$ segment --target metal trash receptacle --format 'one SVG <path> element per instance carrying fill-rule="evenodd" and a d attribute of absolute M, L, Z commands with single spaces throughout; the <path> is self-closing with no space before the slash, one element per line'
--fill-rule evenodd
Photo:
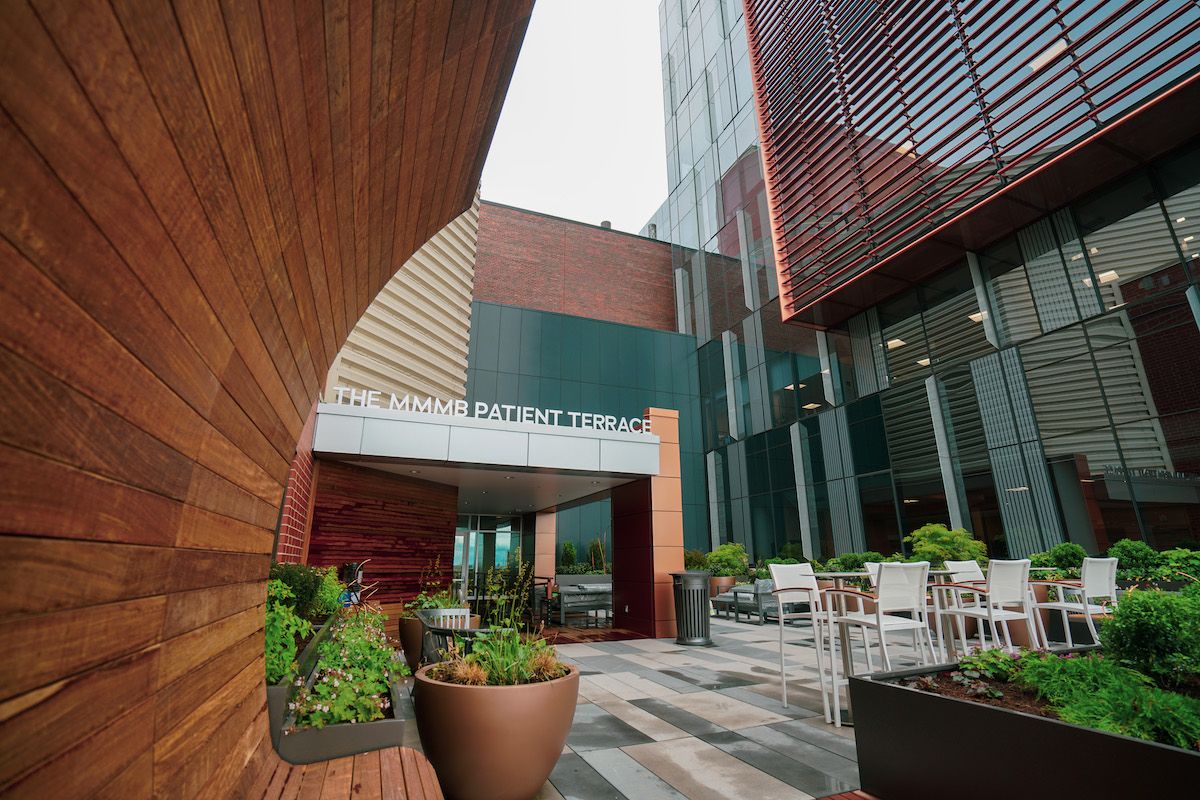
<path fill-rule="evenodd" d="M 710 571 L 689 570 L 672 573 L 677 633 L 676 643 L 680 645 L 699 646 L 711 646 L 709 603 L 709 587 Z"/>

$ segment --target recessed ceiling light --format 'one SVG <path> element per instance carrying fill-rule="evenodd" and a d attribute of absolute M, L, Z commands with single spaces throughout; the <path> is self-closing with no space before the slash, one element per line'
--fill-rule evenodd
<path fill-rule="evenodd" d="M 1120 277 L 1117 271 L 1113 270 L 1109 270 L 1098 275 L 1097 277 L 1101 285 L 1116 281 Z"/>
<path fill-rule="evenodd" d="M 1094 256 L 1099 254 L 1100 253 L 1100 249 L 1094 246 L 1089 249 L 1089 254 Z"/>
<path fill-rule="evenodd" d="M 986 312 L 981 311 L 967 315 L 969 320 L 977 323 L 981 323 L 986 317 Z"/>
<path fill-rule="evenodd" d="M 481 493 L 485 495 L 488 493 L 487 490 L 482 490 L 482 492 Z"/>
<path fill-rule="evenodd" d="M 886 346 L 888 350 L 892 350 L 905 345 L 906 343 L 905 341 L 899 338 L 894 338 L 886 341 Z"/>
<path fill-rule="evenodd" d="M 929 357 L 916 360 L 916 364 L 925 367 L 929 366 L 931 361 Z"/>
<path fill-rule="evenodd" d="M 903 502 L 905 504 L 916 504 L 920 501 L 916 499 L 904 499 Z"/>
<path fill-rule="evenodd" d="M 1006 491 L 1011 492 L 1025 492 L 1029 491 L 1029 486 L 1019 486 L 1015 487 L 1006 489 Z"/>
<path fill-rule="evenodd" d="M 504 476 L 504 480 L 512 480 L 515 478 L 512 476 Z"/>
<path fill-rule="evenodd" d="M 1178 223 L 1182 223 L 1186 221 L 1186 216 L 1182 216 L 1176 219 L 1177 224 Z"/>
<path fill-rule="evenodd" d="M 897 147 L 895 151 L 898 154 L 903 156 L 906 155 L 915 159 L 915 155 L 911 151 L 915 148 L 915 144 L 910 140 L 906 140 Z"/>
<path fill-rule="evenodd" d="M 1068 46 L 1066 41 L 1062 39 L 1057 39 L 1044 51 L 1030 62 L 1027 66 L 1034 72 L 1038 72 L 1052 62 L 1067 50 Z"/>
<path fill-rule="evenodd" d="M 1194 235 L 1190 235 L 1181 240 L 1185 243 L 1192 241 L 1195 238 Z"/>
<path fill-rule="evenodd" d="M 420 474 L 420 470 L 414 469 L 413 469 L 409 471 L 412 474 Z"/>
<path fill-rule="evenodd" d="M 783 387 L 783 390 L 794 390 L 806 388 L 806 384 L 801 383 L 799 384 L 789 384 Z"/>
<path fill-rule="evenodd" d="M 817 403 L 813 402 L 815 403 L 810 403 L 803 405 L 803 408 L 807 410 L 813 410 L 821 407 L 821 403 Z"/>
<path fill-rule="evenodd" d="M 1073 262 L 1079 260 L 1083 258 L 1083 254 L 1081 253 L 1077 253 L 1073 255 L 1072 255 L 1070 259 Z"/>

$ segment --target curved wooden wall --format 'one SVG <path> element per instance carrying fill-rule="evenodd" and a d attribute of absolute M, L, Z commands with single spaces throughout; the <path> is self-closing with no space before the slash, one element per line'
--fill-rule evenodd
<path fill-rule="evenodd" d="M 327 0 L 178 0 L 0 0 L 0 576 L 0 642 L 0 793 L 27 796 L 236 796 L 246 794 L 277 763 L 265 731 L 262 651 L 264 585 L 282 487 L 302 424 L 348 331 L 397 266 L 471 203 L 533 0 Z"/>

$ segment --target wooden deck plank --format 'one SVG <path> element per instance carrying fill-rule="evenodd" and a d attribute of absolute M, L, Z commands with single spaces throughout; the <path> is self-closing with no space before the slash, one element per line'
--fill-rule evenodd
<path fill-rule="evenodd" d="M 354 757 L 344 757 L 329 761 L 320 796 L 321 800 L 346 800 L 350 795 L 354 766 Z"/>
<path fill-rule="evenodd" d="M 408 794 L 404 782 L 403 767 L 399 748 L 389 748 L 380 752 L 381 772 L 381 787 L 383 800 L 408 800 Z"/>
<path fill-rule="evenodd" d="M 382 797 L 381 782 L 381 766 L 379 750 L 354 756 L 354 769 L 351 794 L 355 799 L 370 800 L 378 800 Z"/>

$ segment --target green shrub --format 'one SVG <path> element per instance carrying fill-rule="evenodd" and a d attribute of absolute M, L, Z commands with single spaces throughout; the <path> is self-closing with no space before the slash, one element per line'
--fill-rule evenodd
<path fill-rule="evenodd" d="M 562 546 L 560 560 L 560 567 L 567 568 L 574 566 L 577 560 L 577 555 L 574 543 L 567 541 Z"/>
<path fill-rule="evenodd" d="M 270 578 L 279 580 L 286 584 L 291 593 L 291 598 L 287 603 L 301 616 L 310 619 L 314 618 L 314 603 L 324 578 L 323 572 L 311 566 L 303 564 L 281 562 L 273 564 L 270 571 Z"/>
<path fill-rule="evenodd" d="M 969 677 L 976 678 L 981 675 L 991 679 L 1009 682 L 1019 671 L 1025 653 L 1012 653 L 1000 648 L 992 648 L 978 651 L 961 659 L 960 670 Z"/>
<path fill-rule="evenodd" d="M 856 572 L 863 571 L 866 562 L 882 562 L 886 559 L 881 553 L 874 551 L 866 551 L 862 552 L 850 552 L 841 554 L 828 560 L 825 565 L 826 570 L 832 572 Z"/>
<path fill-rule="evenodd" d="M 297 646 L 297 637 L 304 638 L 311 634 L 312 624 L 297 615 L 292 605 L 295 599 L 289 587 L 281 579 L 269 579 L 267 587 L 267 599 L 265 625 L 265 663 L 266 681 L 270 684 L 279 683 L 296 670 Z"/>
<path fill-rule="evenodd" d="M 787 558 L 777 557 L 775 558 L 769 558 L 761 562 L 755 572 L 755 578 L 766 580 L 771 578 L 769 567 L 772 564 L 798 564 L 803 562 L 795 558 Z"/>
<path fill-rule="evenodd" d="M 331 566 L 320 570 L 322 578 L 313 601 L 312 608 L 315 614 L 320 617 L 325 617 L 338 611 L 342 606 L 342 596 L 347 587 L 337 578 L 337 570 Z"/>
<path fill-rule="evenodd" d="M 1192 582 L 1200 580 L 1200 552 L 1185 548 L 1175 548 L 1170 550 L 1163 551 L 1161 555 L 1165 559 L 1166 580 L 1173 581 L 1182 580 Z"/>
<path fill-rule="evenodd" d="M 1023 658 L 1016 682 L 1033 689 L 1050 704 L 1064 722 L 1190 749 L 1200 748 L 1200 699 L 1157 688 L 1143 675 L 1102 656 L 1093 655 L 1077 658 L 1040 654 Z"/>
<path fill-rule="evenodd" d="M 807 562 L 802 543 L 797 541 L 789 541 L 779 547 L 778 552 L 778 557 L 786 559 L 794 559 L 798 562 Z"/>
<path fill-rule="evenodd" d="M 297 727 L 323 727 L 334 723 L 367 722 L 384 717 L 391 703 L 389 685 L 395 676 L 408 674 L 407 666 L 394 660 L 395 652 L 389 644 L 384 631 L 384 615 L 365 608 L 346 609 L 334 621 L 327 639 L 321 643 L 312 686 L 299 688 L 294 703 Z"/>
<path fill-rule="evenodd" d="M 1116 542 L 1109 548 L 1107 556 L 1118 559 L 1117 577 L 1124 580 L 1141 581 L 1155 581 L 1165 577 L 1165 557 L 1141 540 L 1124 539 Z"/>
<path fill-rule="evenodd" d="M 1134 590 L 1126 593 L 1114 612 L 1113 617 L 1102 624 L 1099 632 L 1106 654 L 1116 661 L 1154 679 L 1164 685 L 1178 684 L 1200 672 L 1200 603 L 1195 592 L 1172 593 L 1155 590 Z"/>
<path fill-rule="evenodd" d="M 706 556 L 706 568 L 715 576 L 721 577 L 740 576 L 746 575 L 749 571 L 749 559 L 743 545 L 739 543 L 724 543 Z"/>
<path fill-rule="evenodd" d="M 706 554 L 702 550 L 691 549 L 684 552 L 684 567 L 688 570 L 703 570 L 707 568 Z"/>
<path fill-rule="evenodd" d="M 1080 569 L 1087 554 L 1083 547 L 1075 543 L 1064 542 L 1056 545 L 1048 551 L 1051 565 L 1061 570 Z"/>
<path fill-rule="evenodd" d="M 974 560 L 984 563 L 987 558 L 986 544 L 973 538 L 971 533 L 961 528 L 952 530 L 939 523 L 931 523 L 921 527 L 904 538 L 904 542 L 909 545 L 908 561 L 929 561 L 932 569 L 943 569 L 945 560 Z"/>

